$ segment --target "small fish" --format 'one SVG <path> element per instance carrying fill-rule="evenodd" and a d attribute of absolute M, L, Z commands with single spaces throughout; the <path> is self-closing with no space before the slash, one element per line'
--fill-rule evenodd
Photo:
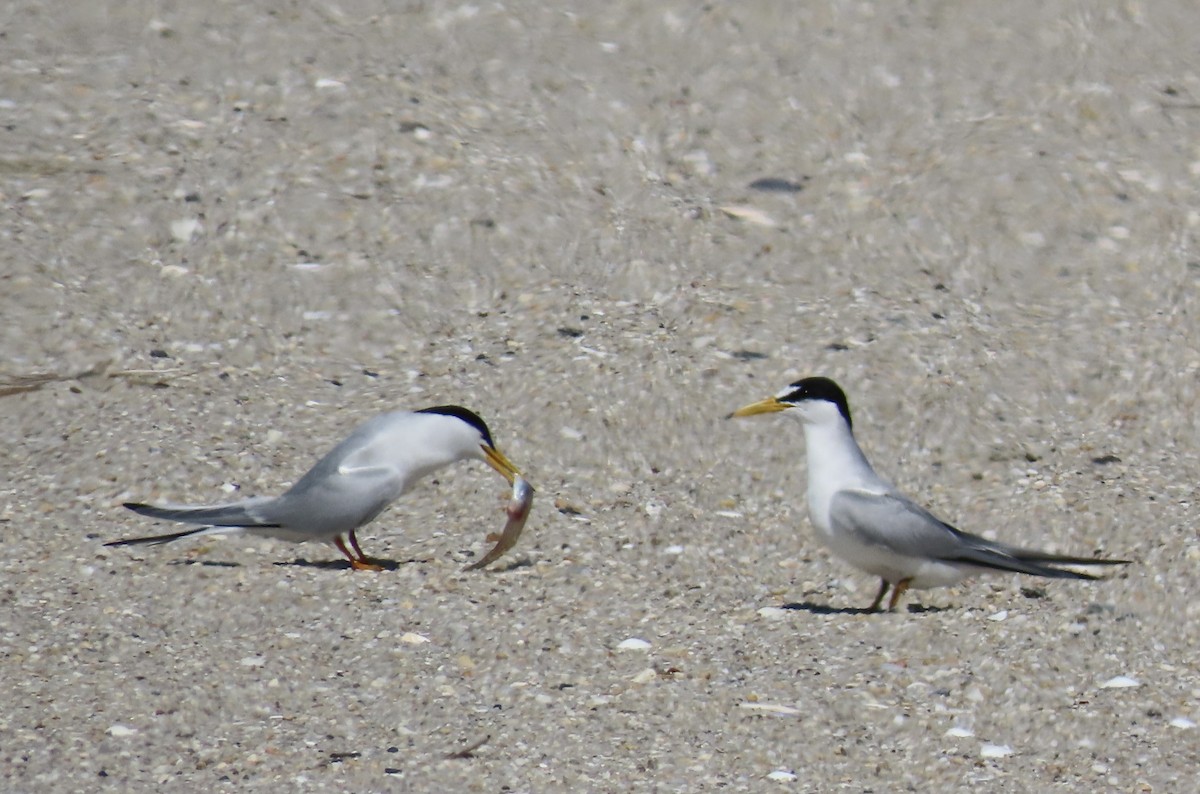
<path fill-rule="evenodd" d="M 498 559 L 516 544 L 522 532 L 532 507 L 534 492 L 534 488 L 518 474 L 514 480 L 510 499 L 506 508 L 507 522 L 501 534 L 490 533 L 486 540 L 497 543 L 484 557 L 468 566 L 463 570 L 476 570 L 484 567 Z"/>

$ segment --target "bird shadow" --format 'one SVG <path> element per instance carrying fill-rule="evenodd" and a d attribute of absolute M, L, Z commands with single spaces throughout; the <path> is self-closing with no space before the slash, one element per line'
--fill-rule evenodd
<path fill-rule="evenodd" d="M 782 609 L 801 611 L 805 611 L 812 614 L 825 615 L 837 614 L 842 615 L 866 615 L 887 614 L 887 610 L 873 610 L 861 607 L 840 607 L 806 601 L 788 603 L 781 605 Z M 927 606 L 916 604 L 908 604 L 905 608 L 907 612 L 912 614 L 935 613 L 947 611 L 948 607 Z"/>
<path fill-rule="evenodd" d="M 788 603 L 781 605 L 782 609 L 808 612 L 812 614 L 825 615 L 839 614 L 848 615 L 865 615 L 876 614 L 876 612 L 867 608 L 851 607 L 838 607 L 827 604 L 823 604 L 806 601 Z"/>
<path fill-rule="evenodd" d="M 299 567 L 320 570 L 351 570 L 351 565 L 348 560 L 340 559 L 311 561 L 305 558 L 297 558 L 291 561 L 280 561 L 273 564 L 278 567 Z M 429 562 L 429 560 L 414 558 L 403 560 L 393 560 L 372 557 L 368 558 L 368 562 L 378 566 L 387 571 L 396 571 L 401 567 L 410 563 Z"/>
<path fill-rule="evenodd" d="M 199 560 L 197 559 L 179 559 L 168 562 L 168 564 L 178 566 L 190 566 L 197 565 L 205 567 L 232 568 L 242 567 L 240 563 L 231 561 Z"/>
<path fill-rule="evenodd" d="M 279 561 L 272 564 L 278 567 L 296 567 L 320 570 L 347 570 L 352 568 L 347 560 L 338 559 L 324 560 L 309 560 L 305 558 L 297 558 L 290 561 Z M 402 560 L 396 560 L 371 557 L 367 560 L 372 564 L 377 565 L 387 572 L 395 571 L 406 565 L 417 563 L 432 563 L 434 558 L 410 558 Z M 495 573 L 502 573 L 520 568 L 532 566 L 532 561 L 525 559 L 517 559 L 505 565 L 495 565 L 486 570 Z"/>
<path fill-rule="evenodd" d="M 908 612 L 914 614 L 937 613 L 951 611 L 952 607 L 942 606 L 928 606 L 920 604 L 910 604 L 906 606 Z"/>
<path fill-rule="evenodd" d="M 501 565 L 494 562 L 491 565 L 476 569 L 469 566 L 463 569 L 464 571 L 473 570 L 494 574 L 500 574 L 514 571 L 520 569 L 533 567 L 533 560 L 527 557 L 522 557 L 507 562 Z"/>

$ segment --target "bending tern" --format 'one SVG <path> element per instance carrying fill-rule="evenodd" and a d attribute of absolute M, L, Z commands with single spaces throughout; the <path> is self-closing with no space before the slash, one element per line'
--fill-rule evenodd
<path fill-rule="evenodd" d="M 841 387 L 826 377 L 808 377 L 791 384 L 773 396 L 740 408 L 729 416 L 739 417 L 782 412 L 800 421 L 804 428 L 807 464 L 807 496 L 809 516 L 820 540 L 834 553 L 857 568 L 881 577 L 880 589 L 868 610 L 877 610 L 890 587 L 894 588 L 887 608 L 892 611 L 908 588 L 924 589 L 952 584 L 971 575 L 988 571 L 1014 572 L 1052 578 L 1096 579 L 1100 577 L 1060 567 L 1128 564 L 1123 560 L 1059 555 L 1007 545 L 959 530 L 908 499 L 873 469 L 855 440 L 847 399 Z"/>
<path fill-rule="evenodd" d="M 349 561 L 354 570 L 383 570 L 363 555 L 355 531 L 377 517 L 389 504 L 411 489 L 422 477 L 451 464 L 466 460 L 484 460 L 511 484 L 519 477 L 519 471 L 496 446 L 485 423 L 477 414 L 463 407 L 450 405 L 382 414 L 363 423 L 321 459 L 282 496 L 258 497 L 216 506 L 156 505 L 129 502 L 123 506 L 144 516 L 204 526 L 177 533 L 115 541 L 104 545 L 113 546 L 167 543 L 185 538 L 222 534 L 243 533 L 298 542 L 317 540 L 331 542 Z M 347 538 L 354 553 L 346 547 Z"/>

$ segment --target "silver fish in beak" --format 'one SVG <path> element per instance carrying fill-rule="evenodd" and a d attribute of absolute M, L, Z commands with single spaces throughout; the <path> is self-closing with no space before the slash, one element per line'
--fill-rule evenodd
<path fill-rule="evenodd" d="M 510 499 L 506 508 L 507 520 L 502 532 L 498 535 L 494 533 L 488 534 L 487 541 L 497 543 L 484 557 L 462 570 L 478 570 L 497 560 L 517 543 L 530 513 L 533 501 L 534 489 L 520 474 L 514 476 Z"/>

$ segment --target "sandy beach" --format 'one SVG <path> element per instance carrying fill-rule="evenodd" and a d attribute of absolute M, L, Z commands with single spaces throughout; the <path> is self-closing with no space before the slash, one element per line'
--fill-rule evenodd
<path fill-rule="evenodd" d="M 108 3 L 60 8 L 19 0 L 0 10 L 0 504 L 0 787 L 6 791 L 582 792 L 1189 791 L 1200 773 L 1200 298 L 1200 13 L 1193 3 L 683 3 Z M 451 403 L 474 409 L 538 492 L 520 544 L 487 570 L 464 572 L 504 524 L 507 484 L 479 462 L 442 470 L 358 534 L 384 572 L 352 572 L 334 547 L 233 536 L 127 549 L 103 543 L 182 528 L 129 513 L 122 501 L 212 503 L 283 491 L 359 423 L 380 412 Z M 858 439 L 881 473 L 950 523 L 1013 544 L 1135 561 L 1101 582 L 995 575 L 909 595 L 895 614 L 864 614 L 878 582 L 828 554 L 808 524 L 803 432 L 784 417 L 725 418 L 804 375 L 829 375 L 847 389 Z"/>

